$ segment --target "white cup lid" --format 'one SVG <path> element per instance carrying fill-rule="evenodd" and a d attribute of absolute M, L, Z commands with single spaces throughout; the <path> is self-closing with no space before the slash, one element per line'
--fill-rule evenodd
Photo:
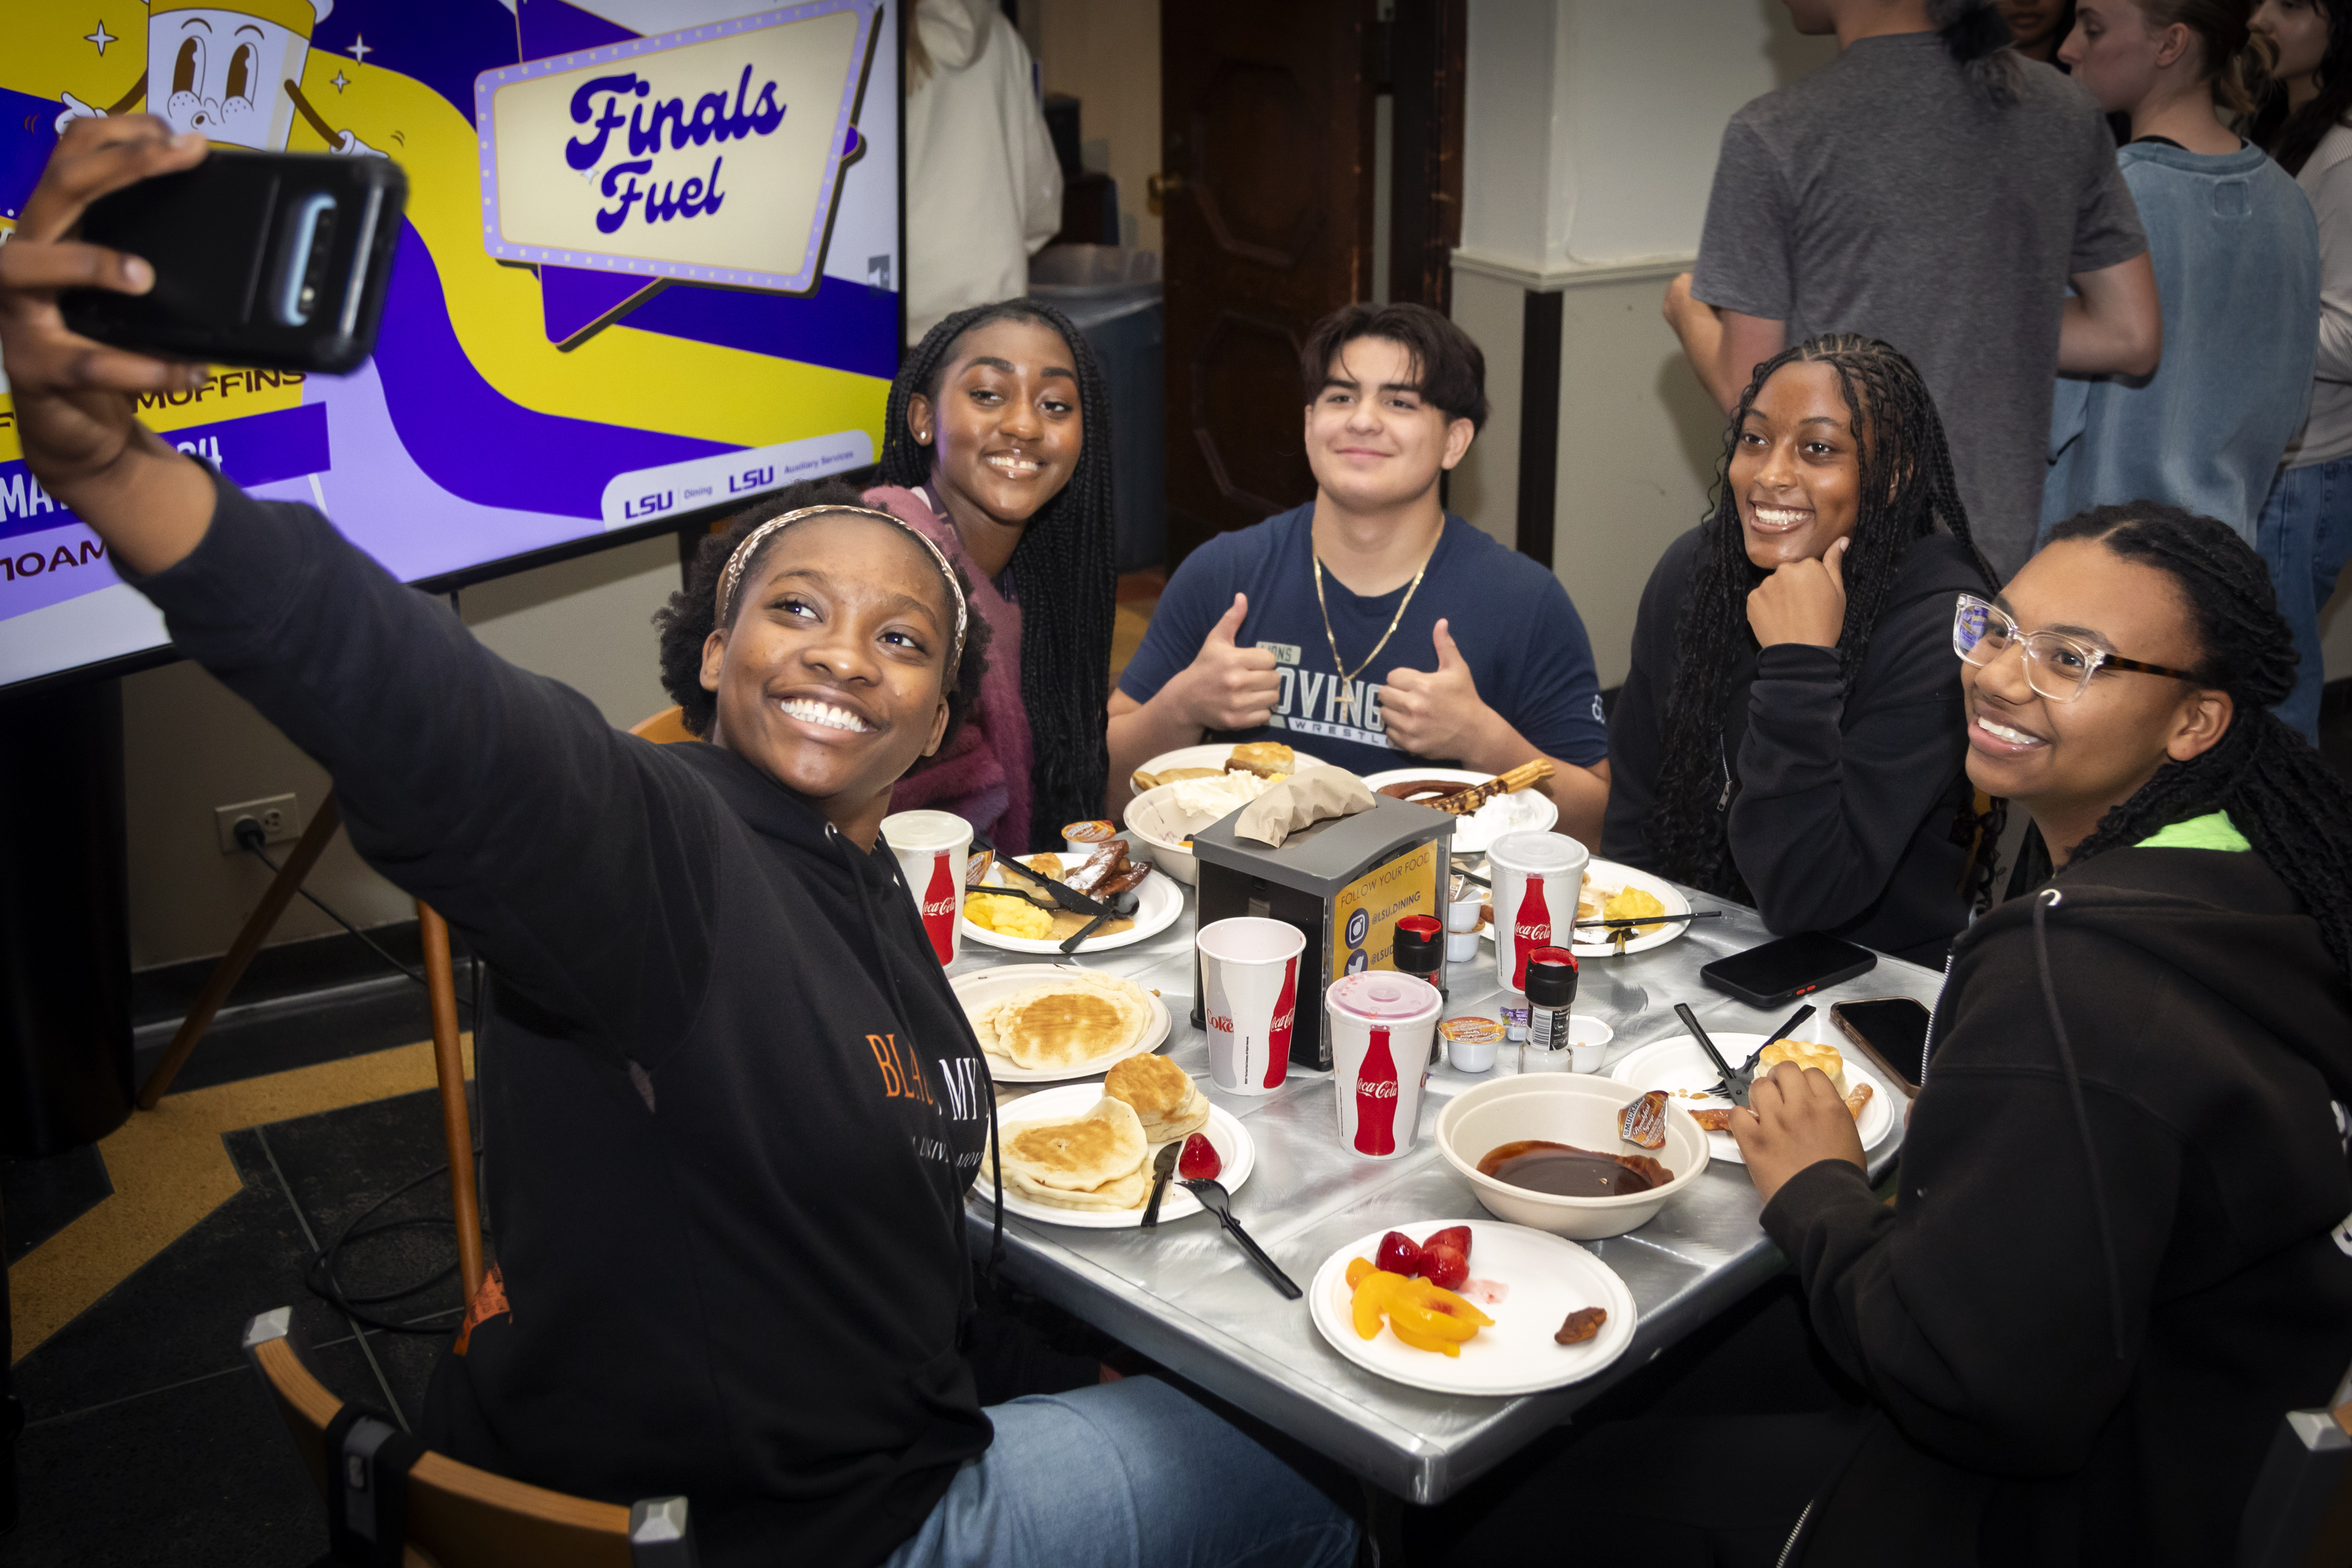
<path fill-rule="evenodd" d="M 1567 835 L 1545 831 L 1523 831 L 1500 835 L 1490 847 L 1489 859 L 1496 864 L 1524 874 L 1547 875 L 1563 873 L 1588 862 L 1591 855 L 1582 844 Z"/>
<path fill-rule="evenodd" d="M 1393 1021 L 1433 1015 L 1442 1004 L 1442 997 L 1434 987 L 1416 977 L 1387 971 L 1365 970 L 1341 977 L 1327 988 L 1327 1002 L 1333 1010 L 1374 1021 Z"/>
<path fill-rule="evenodd" d="M 918 810 L 887 815 L 879 825 L 882 837 L 895 852 L 917 852 L 950 849 L 971 841 L 973 830 L 966 821 L 953 813 L 933 810 Z"/>

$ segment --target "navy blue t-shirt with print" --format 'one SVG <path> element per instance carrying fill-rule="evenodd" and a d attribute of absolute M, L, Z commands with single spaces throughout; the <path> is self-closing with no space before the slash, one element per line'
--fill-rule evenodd
<path fill-rule="evenodd" d="M 1191 664 L 1237 591 L 1248 594 L 1248 612 L 1235 642 L 1272 649 L 1279 661 L 1280 694 L 1267 727 L 1212 736 L 1234 742 L 1276 739 L 1362 776 L 1406 766 L 1410 757 L 1393 747 L 1383 731 L 1376 694 L 1394 668 L 1436 669 L 1433 622 L 1444 617 L 1483 699 L 1538 751 L 1587 768 L 1606 758 L 1609 740 L 1587 632 L 1562 585 L 1550 571 L 1450 513 L 1426 573 L 1390 642 L 1351 682 L 1339 681 L 1318 603 L 1313 570 L 1310 504 L 1207 541 L 1183 561 L 1158 602 L 1141 648 L 1119 677 L 1119 690 L 1144 703 Z M 1406 589 L 1370 598 L 1352 593 L 1326 570 L 1323 583 L 1339 656 L 1351 670 L 1370 655 L 1396 612 Z M 1424 758 L 1419 760 L 1446 766 L 1452 758 Z"/>

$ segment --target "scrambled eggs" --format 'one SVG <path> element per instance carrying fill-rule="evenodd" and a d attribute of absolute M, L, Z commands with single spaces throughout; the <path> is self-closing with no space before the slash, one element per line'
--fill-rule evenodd
<path fill-rule="evenodd" d="M 1035 939 L 1050 936 L 1054 923 L 1053 913 L 1021 899 L 982 894 L 967 894 L 964 905 L 964 916 L 977 925 L 1004 936 Z"/>

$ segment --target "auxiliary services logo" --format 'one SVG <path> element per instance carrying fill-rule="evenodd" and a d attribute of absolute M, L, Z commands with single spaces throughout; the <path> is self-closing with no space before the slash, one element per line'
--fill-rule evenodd
<path fill-rule="evenodd" d="M 859 145 L 852 120 L 874 42 L 880 0 L 821 1 L 482 73 L 476 82 L 484 245 L 499 260 L 593 268 L 785 292 L 803 292 L 815 283 L 842 166 Z"/>

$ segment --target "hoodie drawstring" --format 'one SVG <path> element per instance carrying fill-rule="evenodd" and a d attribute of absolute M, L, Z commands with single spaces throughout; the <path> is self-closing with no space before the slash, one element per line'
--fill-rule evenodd
<path fill-rule="evenodd" d="M 2057 888 L 2044 888 L 2033 896 L 2032 923 L 2043 999 L 2068 1084 L 2078 1135 L 2088 1164 L 2097 1226 L 2105 1270 L 2116 1359 L 2126 1360 L 2126 1323 L 2119 1274 L 2102 1172 L 2089 1130 L 2086 1105 L 2074 1054 L 2059 1006 L 2046 938 L 2045 912 L 2063 901 Z"/>
<path fill-rule="evenodd" d="M 909 1016 L 880 932 L 870 894 L 853 850 L 836 830 L 827 825 L 828 840 L 842 844 L 844 855 L 851 857 L 850 868 L 869 937 L 875 945 L 899 1026 L 912 1047 L 914 1039 Z M 991 1253 L 985 1277 L 992 1291 L 995 1285 L 1003 1252 L 1003 1201 L 1001 1157 L 997 1155 L 998 1131 L 997 1107 L 992 1081 L 982 1056 L 980 1091 L 987 1105 L 992 1163 L 995 1167 L 994 1197 Z M 890 871 L 894 884 L 904 887 L 894 856 Z M 960 1222 L 956 1231 L 961 1241 L 966 1235 Z"/>

